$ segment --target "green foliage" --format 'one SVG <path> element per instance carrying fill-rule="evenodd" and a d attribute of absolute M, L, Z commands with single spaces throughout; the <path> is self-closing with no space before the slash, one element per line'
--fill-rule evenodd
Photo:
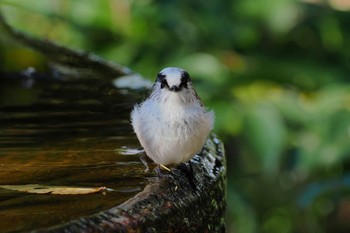
<path fill-rule="evenodd" d="M 193 0 L 170 1 L 142 0 L 136 1 L 30 0 L 1 0 L 0 5 L 10 24 L 31 34 L 56 41 L 67 46 L 93 52 L 127 66 L 153 80 L 156 73 L 164 66 L 181 66 L 189 71 L 204 102 L 216 111 L 216 132 L 224 138 L 227 147 L 229 164 L 228 227 L 242 233 L 257 232 L 321 232 L 332 231 L 332 223 L 338 221 L 344 200 L 349 200 L 349 184 L 345 180 L 336 192 L 328 192 L 333 186 L 325 185 L 323 189 L 310 189 L 316 183 L 333 177 L 347 177 L 350 152 L 350 87 L 348 79 L 350 68 L 350 32 L 347 28 L 350 22 L 346 1 L 327 1 L 328 4 L 314 4 L 293 0 L 223 0 L 208 2 Z M 41 58 L 32 57 L 38 61 L 8 59 L 2 69 L 10 70 L 27 65 L 36 65 Z M 298 199 L 303 196 L 311 190 L 311 200 L 304 206 L 298 205 Z M 1 56 L 14 56 L 15 50 L 4 47 Z M 349 225 L 333 229 L 350 229 Z"/>
<path fill-rule="evenodd" d="M 286 135 L 286 128 L 281 116 L 279 112 L 272 106 L 268 103 L 258 103 L 246 112 L 245 127 L 244 126 L 247 141 L 249 142 L 250 147 L 261 162 L 265 174 L 269 174 L 276 175 L 279 168 L 280 156 L 283 152 L 283 148 Z"/>

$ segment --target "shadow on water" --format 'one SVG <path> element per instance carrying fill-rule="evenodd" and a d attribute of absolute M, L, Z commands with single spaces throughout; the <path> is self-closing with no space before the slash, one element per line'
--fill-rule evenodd
<path fill-rule="evenodd" d="M 144 188 L 148 182 L 143 172 L 144 168 L 137 155 L 122 154 L 118 152 L 121 147 L 137 148 L 139 145 L 130 125 L 129 114 L 132 106 L 139 98 L 138 93 L 127 93 L 114 87 L 110 82 L 103 79 L 85 79 L 61 80 L 53 78 L 34 72 L 30 76 L 21 74 L 6 74 L 1 76 L 0 81 L 0 185 L 17 185 L 36 184 L 62 186 L 87 187 L 107 187 L 109 191 L 105 193 L 98 193 L 82 195 L 64 195 L 36 194 L 0 189 L 0 232 L 26 231 L 55 225 L 113 207 L 125 201 Z"/>

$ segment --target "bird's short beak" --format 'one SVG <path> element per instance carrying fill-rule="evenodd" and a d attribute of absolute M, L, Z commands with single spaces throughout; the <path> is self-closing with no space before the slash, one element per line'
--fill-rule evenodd
<path fill-rule="evenodd" d="M 174 85 L 170 88 L 169 89 L 169 90 L 174 92 L 178 92 L 180 89 L 178 86 Z"/>

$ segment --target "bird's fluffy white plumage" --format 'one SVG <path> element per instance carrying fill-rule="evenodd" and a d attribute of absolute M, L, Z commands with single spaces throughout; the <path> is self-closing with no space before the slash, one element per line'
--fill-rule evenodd
<path fill-rule="evenodd" d="M 179 68 L 173 67 L 162 69 L 158 75 L 151 94 L 145 101 L 140 104 L 135 106 L 131 114 L 131 121 L 135 132 L 148 157 L 150 157 L 155 163 L 165 165 L 172 164 L 176 164 L 190 160 L 194 155 L 200 151 L 213 127 L 214 121 L 214 113 L 208 110 L 204 107 L 192 86 L 192 83 L 187 72 Z"/>

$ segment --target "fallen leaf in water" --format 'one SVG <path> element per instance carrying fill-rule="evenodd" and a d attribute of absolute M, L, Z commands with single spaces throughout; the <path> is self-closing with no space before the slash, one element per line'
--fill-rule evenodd
<path fill-rule="evenodd" d="M 79 187 L 57 186 L 50 186 L 35 184 L 28 184 L 26 185 L 0 185 L 0 188 L 16 191 L 31 193 L 36 194 L 45 194 L 66 195 L 87 194 L 88 194 L 100 192 L 104 192 L 108 189 L 105 187 L 90 188 L 86 187 Z"/>

